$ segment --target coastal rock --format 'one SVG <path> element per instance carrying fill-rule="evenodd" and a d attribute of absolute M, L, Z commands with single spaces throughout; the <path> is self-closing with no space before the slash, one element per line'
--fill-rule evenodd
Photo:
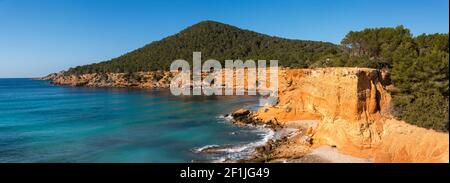
<path fill-rule="evenodd" d="M 254 117 L 254 113 L 249 110 L 245 109 L 240 109 L 230 114 L 233 119 L 232 122 L 237 125 L 247 125 L 256 126 L 263 123 L 259 120 L 260 119 Z"/>
<path fill-rule="evenodd" d="M 52 80 L 57 77 L 58 77 L 58 73 L 52 73 L 48 75 L 40 78 L 36 78 L 39 80 Z"/>
<path fill-rule="evenodd" d="M 258 152 L 256 153 L 262 154 L 266 154 L 270 153 L 274 146 L 274 141 L 271 139 L 267 141 L 265 145 L 257 147 L 255 150 Z"/>
<path fill-rule="evenodd" d="M 250 114 L 250 111 L 246 109 L 240 109 L 232 113 L 232 116 L 235 118 L 246 116 Z"/>

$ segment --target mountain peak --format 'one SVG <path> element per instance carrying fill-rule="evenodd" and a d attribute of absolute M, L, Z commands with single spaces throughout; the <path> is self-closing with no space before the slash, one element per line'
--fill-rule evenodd
<path fill-rule="evenodd" d="M 189 27 L 207 27 L 222 26 L 226 26 L 233 27 L 233 26 L 223 23 L 217 21 L 209 20 L 206 20 L 199 22 Z"/>
<path fill-rule="evenodd" d="M 184 32 L 188 32 L 194 30 L 195 32 L 198 31 L 205 31 L 224 30 L 243 30 L 239 28 L 231 25 L 215 21 L 209 20 L 205 20 L 192 25 L 181 31 L 180 33 Z"/>

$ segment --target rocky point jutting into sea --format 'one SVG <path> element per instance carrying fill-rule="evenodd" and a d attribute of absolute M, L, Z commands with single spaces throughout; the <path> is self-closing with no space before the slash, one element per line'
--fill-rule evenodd
<path fill-rule="evenodd" d="M 280 160 L 287 160 L 294 162 L 314 153 L 325 145 L 329 146 L 344 154 L 366 159 L 376 162 L 449 162 L 449 133 L 443 133 L 428 129 L 421 128 L 396 119 L 391 114 L 390 94 L 386 88 L 390 85 L 387 73 L 376 69 L 360 68 L 338 68 L 298 69 L 280 68 L 279 73 L 279 103 L 273 106 L 265 106 L 254 112 L 241 111 L 233 114 L 236 122 L 269 124 L 273 127 L 299 128 L 301 133 L 276 140 L 271 140 L 264 146 L 257 148 L 254 161 L 270 162 Z M 73 75 L 55 74 L 43 78 L 59 85 L 99 87 L 136 87 L 143 88 L 168 87 L 172 76 L 169 72 L 140 72 L 133 75 L 119 73 Z"/>

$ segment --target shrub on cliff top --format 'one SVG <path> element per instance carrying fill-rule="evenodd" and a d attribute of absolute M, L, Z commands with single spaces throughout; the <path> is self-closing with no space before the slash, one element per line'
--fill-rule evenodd
<path fill-rule="evenodd" d="M 387 68 L 392 71 L 391 78 L 397 92 L 393 93 L 394 111 L 394 115 L 403 120 L 421 127 L 430 128 L 441 131 L 448 131 L 448 117 L 449 109 L 448 105 L 449 97 L 449 39 L 448 34 L 437 34 L 427 35 L 425 34 L 414 37 L 410 34 L 410 31 L 402 26 L 394 28 L 381 28 L 367 29 L 357 32 L 351 32 L 346 35 L 341 44 L 345 51 L 339 58 L 331 57 L 326 64 L 321 63 L 316 65 L 335 66 L 352 66 L 378 68 Z"/>
<path fill-rule="evenodd" d="M 395 53 L 393 59 L 392 80 L 396 88 L 400 91 L 397 95 L 393 95 L 394 104 L 403 110 L 398 113 L 398 117 L 408 122 L 415 124 L 419 126 L 431 128 L 442 131 L 448 131 L 448 115 L 449 109 L 448 105 L 449 99 L 449 63 L 448 40 L 448 34 L 435 34 L 433 35 L 422 35 L 403 43 Z"/>
<path fill-rule="evenodd" d="M 413 97 L 399 96 L 394 97 L 395 111 L 395 115 L 408 122 L 415 125 L 427 128 L 431 128 L 440 131 L 448 131 L 449 123 L 448 116 L 449 104 L 449 100 L 445 97 L 438 93 L 428 94 L 419 93 L 418 95 Z"/>

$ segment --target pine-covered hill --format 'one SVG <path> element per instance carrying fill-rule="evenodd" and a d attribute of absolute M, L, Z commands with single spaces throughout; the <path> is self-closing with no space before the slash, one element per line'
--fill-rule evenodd
<path fill-rule="evenodd" d="M 215 59 L 223 63 L 227 59 L 240 59 L 244 61 L 248 59 L 279 60 L 279 65 L 289 67 L 307 67 L 316 61 L 330 55 L 334 55 L 341 52 L 339 46 L 331 43 L 312 41 L 293 40 L 270 36 L 247 30 L 240 29 L 230 25 L 212 21 L 204 21 L 187 28 L 176 34 L 154 42 L 116 58 L 99 63 L 81 66 L 69 69 L 65 74 L 106 73 L 110 72 L 123 73 L 142 71 L 168 70 L 172 61 L 179 59 L 183 59 L 192 62 L 192 52 L 198 51 L 202 52 L 202 60 L 211 59 Z"/>

